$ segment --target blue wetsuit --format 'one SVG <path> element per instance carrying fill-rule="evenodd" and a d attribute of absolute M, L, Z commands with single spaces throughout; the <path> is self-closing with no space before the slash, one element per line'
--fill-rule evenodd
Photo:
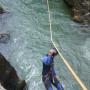
<path fill-rule="evenodd" d="M 42 59 L 43 65 L 42 75 L 42 79 L 44 83 L 46 90 L 53 90 L 51 83 L 52 84 L 58 89 L 56 90 L 63 90 L 63 88 L 58 79 L 56 77 L 55 79 L 56 73 L 55 72 L 53 62 L 54 64 L 53 58 L 54 60 L 54 56 L 45 55 Z"/>

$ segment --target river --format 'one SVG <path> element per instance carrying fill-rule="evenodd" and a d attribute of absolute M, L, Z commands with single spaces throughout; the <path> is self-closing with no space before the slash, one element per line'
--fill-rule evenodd
<path fill-rule="evenodd" d="M 20 77 L 26 80 L 28 90 L 45 90 L 41 78 L 42 67 L 42 63 L 40 59 L 43 55 L 47 53 L 49 49 L 53 47 L 53 46 L 50 40 L 49 24 L 48 19 L 47 5 L 46 0 L 0 0 L 0 5 L 1 3 L 6 10 L 8 12 L 0 16 L 0 31 L 2 32 L 6 32 L 10 33 L 10 40 L 6 43 L 0 43 L 0 52 L 2 52 L 9 61 L 15 68 L 17 72 Z M 87 87 L 89 90 L 90 88 L 90 28 L 86 25 L 81 25 L 72 21 L 70 15 L 70 13 L 67 7 L 63 1 L 64 0 L 49 0 L 50 6 L 52 24 L 53 36 L 55 42 L 57 46 L 60 51 L 70 64 L 77 74 Z M 80 87 L 76 81 L 75 81 L 65 65 L 64 64 L 59 56 L 58 55 L 55 59 L 55 69 L 60 81 L 63 85 L 65 90 L 80 90 Z"/>

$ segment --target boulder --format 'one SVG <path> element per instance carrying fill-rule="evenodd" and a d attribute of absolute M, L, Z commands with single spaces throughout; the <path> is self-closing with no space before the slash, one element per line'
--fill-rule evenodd
<path fill-rule="evenodd" d="M 73 20 L 81 23 L 90 23 L 90 0 L 64 0 L 66 3 L 70 8 L 72 15 Z"/>
<path fill-rule="evenodd" d="M 17 74 L 15 70 L 11 65 L 0 52 L 0 82 L 3 87 L 8 90 L 23 90 L 23 88 L 24 88 L 26 84 L 25 80 L 20 80 L 18 76 L 17 75 Z"/>

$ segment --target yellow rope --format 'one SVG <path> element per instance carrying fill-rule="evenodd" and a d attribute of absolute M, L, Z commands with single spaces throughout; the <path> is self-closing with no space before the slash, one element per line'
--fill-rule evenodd
<path fill-rule="evenodd" d="M 58 52 L 60 57 L 63 61 L 64 63 L 67 67 L 74 78 L 78 83 L 81 87 L 82 89 L 83 90 L 88 90 L 86 87 L 77 75 L 67 61 L 58 49 L 54 41 L 53 42 L 52 31 L 52 25 L 51 21 L 50 10 L 49 1 L 47 0 L 47 5 L 48 9 L 49 19 L 50 31 L 51 41 L 54 46 Z"/>

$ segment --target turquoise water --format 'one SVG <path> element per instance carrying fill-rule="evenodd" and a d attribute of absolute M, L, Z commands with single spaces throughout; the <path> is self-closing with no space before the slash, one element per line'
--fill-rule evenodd
<path fill-rule="evenodd" d="M 48 16 L 46 0 L 0 0 L 0 4 L 2 4 L 4 8 L 9 12 L 1 16 L 0 17 L 0 31 L 2 31 L 10 33 L 10 39 L 8 43 L 3 43 L 5 44 L 0 43 L 0 52 L 2 52 L 13 66 L 14 66 L 19 76 L 27 81 L 27 86 L 28 90 L 45 90 L 41 79 L 42 63 L 40 60 L 41 57 L 48 52 L 49 49 L 53 47 L 53 46 L 50 40 L 49 25 L 48 20 Z M 80 25 L 72 21 L 67 8 L 63 1 L 64 0 L 49 0 L 51 13 L 52 27 L 53 33 L 53 37 L 56 44 L 59 49 L 78 75 L 79 75 L 80 79 L 84 82 L 88 89 L 90 89 L 90 29 L 89 27 Z M 65 90 L 80 90 L 80 88 L 76 81 L 73 78 L 59 56 L 58 55 L 55 59 L 55 68 L 61 82 L 64 86 Z"/>

